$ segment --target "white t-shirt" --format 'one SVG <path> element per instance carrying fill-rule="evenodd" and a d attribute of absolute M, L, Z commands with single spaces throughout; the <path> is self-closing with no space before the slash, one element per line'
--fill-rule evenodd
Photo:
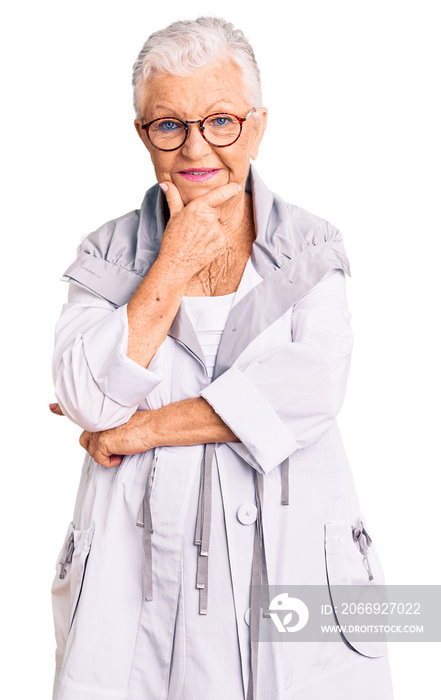
<path fill-rule="evenodd" d="M 219 346 L 223 331 L 231 308 L 233 304 L 236 292 L 230 294 L 218 296 L 205 296 L 191 297 L 183 296 L 182 303 L 190 319 L 198 338 L 200 344 L 205 356 L 208 376 L 212 379 L 214 367 Z"/>

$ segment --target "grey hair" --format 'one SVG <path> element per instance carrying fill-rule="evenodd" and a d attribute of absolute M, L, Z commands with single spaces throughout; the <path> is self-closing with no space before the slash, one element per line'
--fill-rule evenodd
<path fill-rule="evenodd" d="M 151 34 L 143 46 L 133 67 L 132 83 L 133 87 L 133 103 L 137 118 L 141 118 L 141 107 L 147 79 L 162 73 L 184 76 L 214 61 L 230 56 L 241 69 L 244 88 L 250 101 L 250 105 L 258 109 L 262 106 L 260 72 L 251 46 L 241 30 L 237 29 L 230 23 L 218 17 L 201 16 L 195 20 L 177 21 L 163 29 Z"/>

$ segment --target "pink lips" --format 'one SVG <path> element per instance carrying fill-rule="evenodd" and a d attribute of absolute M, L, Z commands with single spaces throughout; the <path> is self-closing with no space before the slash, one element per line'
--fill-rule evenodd
<path fill-rule="evenodd" d="M 207 180 L 211 178 L 221 170 L 219 169 L 211 169 L 195 168 L 193 169 L 189 169 L 184 171 L 180 171 L 179 174 L 187 180 L 197 182 L 203 181 Z"/>

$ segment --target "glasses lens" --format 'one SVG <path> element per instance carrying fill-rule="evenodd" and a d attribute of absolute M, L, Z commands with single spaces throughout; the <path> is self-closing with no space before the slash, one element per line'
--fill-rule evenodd
<path fill-rule="evenodd" d="M 203 122 L 204 135 L 208 141 L 214 145 L 223 146 L 233 143 L 238 137 L 240 133 L 240 122 L 234 116 L 227 114 L 213 114 L 206 118 Z"/>
<path fill-rule="evenodd" d="M 186 135 L 186 130 L 184 124 L 176 119 L 168 118 L 164 118 L 153 122 L 149 127 L 148 134 L 150 139 L 155 146 L 161 149 L 170 150 L 180 147 L 184 142 Z"/>

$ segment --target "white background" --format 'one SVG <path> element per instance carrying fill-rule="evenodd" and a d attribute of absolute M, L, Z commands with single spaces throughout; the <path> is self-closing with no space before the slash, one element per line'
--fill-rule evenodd
<path fill-rule="evenodd" d="M 254 48 L 262 73 L 264 102 L 269 111 L 269 124 L 256 166 L 267 185 L 281 196 L 331 221 L 342 231 L 353 274 L 347 284 L 355 341 L 350 380 L 339 422 L 358 489 L 389 583 L 440 583 L 439 502 L 440 369 L 439 288 L 440 229 L 439 216 L 440 177 L 439 32 L 435 2 L 332 0 L 274 0 L 260 5 L 228 0 L 219 3 L 130 1 L 16 2 L 3 18 L 2 38 L 2 148 L 4 212 L 2 216 L 3 352 L 2 566 L 1 629 L 10 654 L 0 679 L 2 697 L 50 699 L 54 648 L 49 592 L 57 557 L 72 511 L 83 455 L 77 426 L 50 414 L 47 405 L 54 400 L 50 370 L 54 326 L 68 289 L 58 280 L 75 255 L 80 238 L 106 221 L 140 206 L 144 191 L 154 183 L 153 169 L 132 125 L 131 67 L 147 35 L 172 21 L 209 13 L 222 15 L 244 30 Z M 433 697 L 440 691 L 435 644 L 396 644 L 389 649 L 397 700 Z"/>

